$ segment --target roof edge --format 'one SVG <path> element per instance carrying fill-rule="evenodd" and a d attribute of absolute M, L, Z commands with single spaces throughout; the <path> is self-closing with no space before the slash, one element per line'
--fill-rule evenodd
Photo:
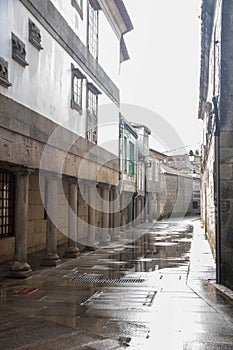
<path fill-rule="evenodd" d="M 127 29 L 124 34 L 134 29 L 130 17 L 124 4 L 122 0 L 114 0 L 116 6 L 125 24 Z"/>

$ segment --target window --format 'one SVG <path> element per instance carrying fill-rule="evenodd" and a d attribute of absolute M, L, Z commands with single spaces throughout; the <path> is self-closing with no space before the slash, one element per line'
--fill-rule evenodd
<path fill-rule="evenodd" d="M 26 60 L 26 52 L 25 45 L 13 32 L 12 35 L 12 58 L 19 64 L 23 67 L 29 66 Z"/>
<path fill-rule="evenodd" d="M 3 87 L 7 88 L 12 85 L 8 80 L 8 62 L 6 61 L 1 57 L 0 58 L 0 85 L 5 86 Z"/>
<path fill-rule="evenodd" d="M 153 170 L 154 164 L 153 160 L 150 159 L 148 164 L 148 168 L 147 172 L 148 176 L 148 178 L 151 182 L 153 179 Z"/>
<path fill-rule="evenodd" d="M 200 194 L 193 194 L 193 199 L 200 199 Z"/>
<path fill-rule="evenodd" d="M 159 182 L 157 181 L 159 181 L 160 173 L 160 167 L 159 162 L 155 162 L 155 181 Z"/>
<path fill-rule="evenodd" d="M 41 36 L 39 28 L 36 25 L 36 24 L 29 19 L 29 41 L 36 49 L 41 50 L 44 48 L 41 45 Z"/>
<path fill-rule="evenodd" d="M 0 237 L 12 236 L 14 227 L 13 228 L 14 218 L 14 199 L 15 183 L 15 179 L 13 174 L 9 172 L 2 170 L 0 170 Z"/>
<path fill-rule="evenodd" d="M 124 155 L 123 162 L 124 166 L 123 167 L 124 173 L 127 173 L 127 138 L 128 137 L 124 136 L 124 147 L 123 145 L 124 149 Z"/>
<path fill-rule="evenodd" d="M 193 190 L 196 191 L 200 191 L 200 180 L 194 180 L 193 185 Z"/>
<path fill-rule="evenodd" d="M 193 202 L 193 209 L 198 209 L 198 202 L 194 201 Z"/>
<path fill-rule="evenodd" d="M 78 12 L 82 20 L 83 18 L 83 0 L 71 0 L 71 3 L 74 8 L 75 6 L 75 8 Z"/>
<path fill-rule="evenodd" d="M 91 83 L 87 83 L 87 140 L 93 143 L 97 143 L 97 130 L 98 110 L 98 95 L 102 93 Z"/>
<path fill-rule="evenodd" d="M 134 144 L 131 142 L 129 142 L 129 174 L 133 176 L 134 174 Z"/>
<path fill-rule="evenodd" d="M 78 68 L 74 68 L 73 64 L 71 64 L 72 74 L 72 93 L 71 104 L 71 108 L 75 109 L 80 112 L 82 111 L 82 93 L 83 79 L 85 79 L 85 77 Z"/>
<path fill-rule="evenodd" d="M 89 11 L 88 20 L 88 43 L 87 45 L 90 52 L 97 61 L 98 58 L 98 28 L 99 24 L 98 11 L 100 9 L 98 4 L 96 0 L 89 0 L 89 8 L 88 13 Z"/>

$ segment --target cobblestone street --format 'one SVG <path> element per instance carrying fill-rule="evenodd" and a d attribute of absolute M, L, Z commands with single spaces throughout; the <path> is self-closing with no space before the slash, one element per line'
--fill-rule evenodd
<path fill-rule="evenodd" d="M 7 350 L 20 349 L 125 349 L 123 348 L 164 350 L 233 349 L 233 306 L 214 285 L 215 272 L 213 259 L 199 222 L 193 219 L 181 221 L 157 222 L 152 225 L 144 224 L 137 229 L 133 228 L 124 233 L 120 243 L 114 243 L 91 252 L 83 252 L 79 258 L 74 260 L 69 259 L 57 267 L 37 269 L 29 279 L 20 281 L 6 278 L 1 279 L 0 319 L 1 349 Z M 193 233 L 191 225 L 194 225 Z"/>

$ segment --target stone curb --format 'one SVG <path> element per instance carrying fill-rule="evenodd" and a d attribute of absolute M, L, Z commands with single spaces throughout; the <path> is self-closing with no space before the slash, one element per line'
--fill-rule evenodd
<path fill-rule="evenodd" d="M 214 286 L 222 295 L 224 297 L 231 302 L 233 302 L 233 291 L 225 286 L 223 285 L 217 284 L 213 284 Z"/>

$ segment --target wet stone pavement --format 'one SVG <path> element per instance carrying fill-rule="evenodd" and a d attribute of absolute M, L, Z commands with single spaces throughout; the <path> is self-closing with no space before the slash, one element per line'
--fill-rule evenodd
<path fill-rule="evenodd" d="M 92 252 L 83 252 L 76 260 L 67 260 L 57 267 L 34 271 L 33 276 L 26 280 L 0 278 L 0 349 L 7 350 L 20 349 L 41 350 L 90 349 L 107 349 L 192 350 L 233 350 L 233 303 L 215 288 L 215 267 L 208 243 L 205 238 L 198 219 L 186 219 L 182 220 L 155 222 L 151 224 L 143 224 L 136 228 L 131 228 L 122 234 L 122 241 L 112 243 L 108 246 L 99 248 Z"/>

